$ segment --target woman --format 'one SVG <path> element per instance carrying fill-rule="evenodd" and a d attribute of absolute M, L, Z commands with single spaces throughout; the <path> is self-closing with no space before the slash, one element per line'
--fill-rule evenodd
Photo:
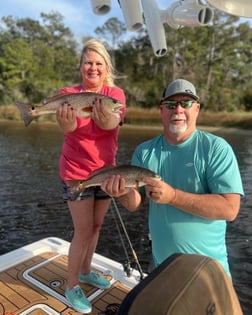
<path fill-rule="evenodd" d="M 114 165 L 118 145 L 117 141 L 119 129 L 119 125 L 123 122 L 125 111 L 125 105 L 120 113 L 109 113 L 100 99 L 98 98 L 95 102 L 93 111 L 90 118 L 84 118 L 76 115 L 75 111 L 70 104 L 62 104 L 57 111 L 57 121 L 64 133 L 64 142 L 59 164 L 60 170 L 60 176 L 64 183 L 64 198 L 67 202 L 71 214 L 74 227 L 74 234 L 69 250 L 67 287 L 65 293 L 66 297 L 70 302 L 75 310 L 83 313 L 87 313 L 91 312 L 91 305 L 79 285 L 79 282 L 88 283 L 104 290 L 110 286 L 110 282 L 103 277 L 91 271 L 91 261 L 97 245 L 100 230 L 106 213 L 110 205 L 111 200 L 109 196 L 102 191 L 99 187 L 91 187 L 85 190 L 79 197 L 77 201 L 71 201 L 67 181 L 74 180 L 86 179 L 91 172 L 107 165 Z M 109 54 L 103 45 L 95 39 L 91 39 L 85 44 L 81 54 L 80 67 L 80 71 L 82 79 L 82 84 L 75 86 L 62 88 L 60 92 L 66 93 L 93 92 L 110 96 L 124 104 L 126 103 L 124 91 L 114 85 L 114 71 Z"/>

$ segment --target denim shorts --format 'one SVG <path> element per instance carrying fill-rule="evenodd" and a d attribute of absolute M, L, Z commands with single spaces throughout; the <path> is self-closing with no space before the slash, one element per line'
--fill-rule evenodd
<path fill-rule="evenodd" d="M 90 187 L 86 188 L 83 192 L 80 193 L 76 200 L 83 200 L 89 198 L 93 198 L 96 200 L 98 200 L 107 199 L 112 198 L 102 190 L 101 190 L 100 186 L 93 186 L 95 187 Z M 62 197 L 65 202 L 69 200 L 71 200 L 71 191 L 69 185 L 68 187 L 64 181 L 62 181 L 63 189 L 62 193 Z"/>

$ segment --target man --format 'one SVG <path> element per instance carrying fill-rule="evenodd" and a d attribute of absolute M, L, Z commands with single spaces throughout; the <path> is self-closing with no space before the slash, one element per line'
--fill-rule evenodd
<path fill-rule="evenodd" d="M 149 197 L 149 226 L 152 242 L 152 251 L 155 266 L 159 265 L 169 256 L 175 253 L 190 253 L 206 255 L 218 260 L 230 276 L 225 238 L 226 232 L 226 221 L 233 221 L 239 212 L 240 204 L 240 197 L 243 193 L 242 183 L 236 158 L 231 147 L 224 139 L 203 131 L 197 130 L 196 123 L 200 108 L 199 98 L 193 84 L 183 79 L 179 79 L 170 83 L 164 91 L 160 104 L 160 115 L 163 126 L 163 134 L 141 144 L 137 147 L 133 155 L 132 164 L 148 168 L 160 175 L 162 180 L 146 178 L 145 194 Z M 125 187 L 125 180 L 116 174 L 102 183 L 102 189 L 112 196 L 119 198 L 121 204 L 132 212 L 137 209 L 142 201 L 141 194 L 135 189 Z"/>

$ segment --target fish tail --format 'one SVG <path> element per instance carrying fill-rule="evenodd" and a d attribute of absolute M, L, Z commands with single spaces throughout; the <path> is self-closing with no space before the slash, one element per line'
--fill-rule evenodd
<path fill-rule="evenodd" d="M 19 102 L 16 102 L 16 106 L 19 108 L 21 116 L 25 124 L 25 126 L 28 126 L 34 118 L 30 113 L 31 109 L 32 109 L 32 105 Z"/>
<path fill-rule="evenodd" d="M 71 201 L 76 201 L 78 198 L 80 194 L 80 192 L 79 191 L 74 189 L 70 189 L 70 197 Z"/>
<path fill-rule="evenodd" d="M 87 188 L 83 183 L 83 181 L 79 182 L 77 186 L 74 186 L 70 187 L 70 197 L 71 201 L 73 201 L 78 200 L 78 199 L 83 191 Z"/>

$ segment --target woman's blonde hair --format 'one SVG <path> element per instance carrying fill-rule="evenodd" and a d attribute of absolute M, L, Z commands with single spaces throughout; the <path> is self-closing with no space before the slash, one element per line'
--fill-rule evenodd
<path fill-rule="evenodd" d="M 103 58 L 107 66 L 107 74 L 104 80 L 104 85 L 114 86 L 114 80 L 116 76 L 115 74 L 115 70 L 112 64 L 111 58 L 107 50 L 103 44 L 99 41 L 95 39 L 90 39 L 85 43 L 83 48 L 82 51 L 80 61 L 80 69 L 84 61 L 89 50 L 95 51 L 97 53 Z"/>

